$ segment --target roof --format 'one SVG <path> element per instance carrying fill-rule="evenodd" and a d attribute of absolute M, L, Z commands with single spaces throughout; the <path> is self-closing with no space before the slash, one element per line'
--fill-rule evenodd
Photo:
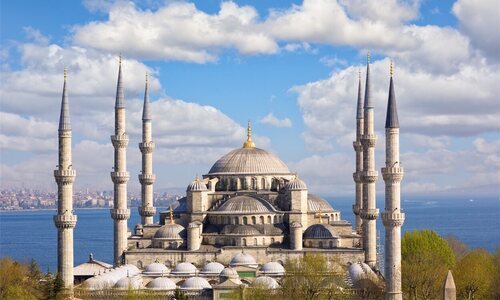
<path fill-rule="evenodd" d="M 256 267 L 258 266 L 256 261 L 254 257 L 252 255 L 245 253 L 239 253 L 232 258 L 230 264 L 231 267 L 239 266 L 243 266 Z"/>
<path fill-rule="evenodd" d="M 132 277 L 126 276 L 128 277 L 124 277 L 117 281 L 114 287 L 118 289 L 141 289 L 142 285 L 142 279 L 140 276 L 136 276 Z"/>
<path fill-rule="evenodd" d="M 172 206 L 174 214 L 175 213 L 183 213 L 187 212 L 187 198 L 185 197 L 183 197 L 174 202 Z"/>
<path fill-rule="evenodd" d="M 91 258 L 88 262 L 83 263 L 77 266 L 73 269 L 74 276 L 92 276 L 97 275 L 104 272 L 104 270 L 111 269 L 113 266 L 104 262 L 96 260 L 95 260 Z"/>
<path fill-rule="evenodd" d="M 148 89 L 148 85 L 147 74 L 146 75 L 145 91 L 144 98 L 143 110 L 142 119 L 144 121 L 149 121 L 152 119 L 150 105 Z"/>
<path fill-rule="evenodd" d="M 231 232 L 232 234 L 243 235 L 260 235 L 260 234 L 259 230 L 252 226 L 248 225 L 237 225 Z"/>
<path fill-rule="evenodd" d="M 197 272 L 197 268 L 192 264 L 188 262 L 182 262 L 178 264 L 177 264 L 174 270 L 171 271 L 171 274 L 176 275 L 195 275 Z"/>
<path fill-rule="evenodd" d="M 60 131 L 67 130 L 71 130 L 71 126 L 69 108 L 69 102 L 67 92 L 66 70 L 65 69 L 64 74 L 63 94 L 62 97 L 61 108 L 59 124 L 59 129 Z"/>
<path fill-rule="evenodd" d="M 306 229 L 303 235 L 305 239 L 327 239 L 336 238 L 339 237 L 335 234 L 334 227 L 328 224 L 313 224 Z"/>
<path fill-rule="evenodd" d="M 125 101 L 123 88 L 122 77 L 122 69 L 121 58 L 120 56 L 119 70 L 118 75 L 117 86 L 116 99 L 115 104 L 115 108 L 125 108 Z"/>
<path fill-rule="evenodd" d="M 183 290 L 195 290 L 212 289 L 212 288 L 210 284 L 205 278 L 199 277 L 193 277 L 186 279 L 184 283 L 179 287 Z"/>
<path fill-rule="evenodd" d="M 247 195 L 239 195 L 228 199 L 219 207 L 218 207 L 216 211 L 221 212 L 244 213 L 263 213 L 274 212 L 275 210 L 270 203 L 263 199 Z"/>
<path fill-rule="evenodd" d="M 175 283 L 170 279 L 165 277 L 159 277 L 154 279 L 147 284 L 147 288 L 151 289 L 162 290 L 175 290 L 177 287 Z"/>
<path fill-rule="evenodd" d="M 307 204 L 308 206 L 308 212 L 336 212 L 336 210 L 324 199 L 316 195 L 312 194 L 308 194 Z"/>
<path fill-rule="evenodd" d="M 285 268 L 280 263 L 276 262 L 269 262 L 267 263 L 266 263 L 261 267 L 260 272 L 265 274 L 268 275 L 284 275 L 285 272 Z"/>
<path fill-rule="evenodd" d="M 156 239 L 181 239 L 185 237 L 186 233 L 186 231 L 184 227 L 178 224 L 172 223 L 174 224 L 166 224 L 159 228 L 156 232 L 153 238 Z"/>
<path fill-rule="evenodd" d="M 396 99 L 394 89 L 393 81 L 393 77 L 391 75 L 390 82 L 387 111 L 386 118 L 385 128 L 399 128 L 399 123 L 397 110 Z"/>
<path fill-rule="evenodd" d="M 262 149 L 253 147 L 247 148 L 239 148 L 232 151 L 223 156 L 218 160 L 217 160 L 208 173 L 209 175 L 222 174 L 290 174 L 290 171 L 286 165 L 275 155 Z"/>
<path fill-rule="evenodd" d="M 135 266 L 131 264 L 127 264 L 121 266 L 117 268 L 109 269 L 97 276 L 88 279 L 84 282 L 82 286 L 87 289 L 93 290 L 97 290 L 111 288 L 121 279 L 128 276 L 134 276 L 139 274 L 140 270 Z"/>
<path fill-rule="evenodd" d="M 200 273 L 204 275 L 219 275 L 224 269 L 224 265 L 218 262 L 210 262 L 205 265 Z"/>
<path fill-rule="evenodd" d="M 307 190 L 307 186 L 304 181 L 303 181 L 297 177 L 294 178 L 294 179 L 290 181 L 285 185 L 285 189 L 290 190 Z"/>
<path fill-rule="evenodd" d="M 223 269 L 222 272 L 220 272 L 219 276 L 222 277 L 233 279 L 238 279 L 239 277 L 239 275 L 236 270 L 230 267 L 227 267 Z"/>
<path fill-rule="evenodd" d="M 358 89 L 357 108 L 357 114 L 356 118 L 358 119 L 362 119 L 364 118 L 363 111 L 362 91 L 361 75 L 359 77 Z"/>
<path fill-rule="evenodd" d="M 206 184 L 202 181 L 197 178 L 193 181 L 193 182 L 189 184 L 186 191 L 206 191 L 208 190 Z"/>
<path fill-rule="evenodd" d="M 267 276 L 259 276 L 261 277 L 257 277 L 252 283 L 252 286 L 261 286 L 267 289 L 275 289 L 279 288 L 279 284 L 278 283 L 274 278 Z"/>
<path fill-rule="evenodd" d="M 364 107 L 365 109 L 369 108 L 373 108 L 373 104 L 371 94 L 370 74 L 370 66 L 369 55 L 368 53 L 367 62 L 366 77 L 365 88 L 365 92 Z"/>
<path fill-rule="evenodd" d="M 146 267 L 143 273 L 143 274 L 148 275 L 160 275 L 169 273 L 170 271 L 164 264 L 156 262 L 152 263 L 147 266 Z"/>

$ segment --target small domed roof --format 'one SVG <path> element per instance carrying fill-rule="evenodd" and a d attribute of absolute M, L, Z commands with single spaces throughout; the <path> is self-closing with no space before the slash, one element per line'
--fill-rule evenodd
<path fill-rule="evenodd" d="M 260 272 L 265 274 L 268 275 L 283 275 L 285 274 L 285 270 L 283 266 L 280 263 L 276 262 L 270 262 L 266 263 L 261 267 Z"/>
<path fill-rule="evenodd" d="M 279 288 L 279 284 L 278 283 L 274 278 L 267 276 L 259 276 L 261 277 L 257 277 L 252 283 L 252 286 L 261 286 L 267 289 L 275 289 Z"/>
<path fill-rule="evenodd" d="M 183 290 L 195 290 L 212 289 L 212 288 L 210 284 L 205 278 L 199 277 L 193 277 L 186 279 L 184 283 L 179 287 Z"/>
<path fill-rule="evenodd" d="M 159 228 L 156 232 L 154 236 L 154 239 L 182 239 L 185 237 L 186 233 L 185 228 L 182 226 L 178 224 L 173 223 L 171 224 L 166 224 Z"/>
<path fill-rule="evenodd" d="M 147 288 L 159 290 L 175 290 L 177 287 L 175 283 L 170 279 L 165 277 L 158 277 L 151 281 L 147 284 Z"/>
<path fill-rule="evenodd" d="M 142 284 L 142 281 L 140 277 L 139 276 L 131 277 L 127 277 L 124 277 L 117 281 L 114 287 L 118 289 L 140 289 Z"/>
<path fill-rule="evenodd" d="M 186 190 L 187 191 L 206 191 L 208 190 L 206 184 L 201 180 L 197 178 L 196 178 L 193 182 L 189 184 Z"/>
<path fill-rule="evenodd" d="M 258 198 L 246 195 L 239 195 L 231 198 L 225 201 L 217 210 L 218 212 L 233 213 L 265 213 L 272 212 L 275 210 L 270 203 L 263 199 Z"/>
<path fill-rule="evenodd" d="M 230 263 L 231 268 L 232 267 L 239 266 L 243 266 L 256 267 L 258 266 L 255 259 L 252 255 L 245 253 L 239 253 L 233 257 Z"/>
<path fill-rule="evenodd" d="M 316 195 L 310 194 L 308 194 L 307 204 L 308 208 L 308 212 L 335 212 L 335 209 L 324 199 Z"/>
<path fill-rule="evenodd" d="M 163 264 L 157 262 L 153 262 L 155 263 L 152 263 L 147 266 L 146 267 L 143 273 L 143 274 L 150 275 L 159 275 L 168 273 L 170 270 Z"/>
<path fill-rule="evenodd" d="M 377 278 L 377 276 L 374 271 L 370 268 L 370 266 L 363 262 L 356 262 L 351 264 L 348 268 L 348 278 L 351 284 L 352 285 L 356 285 L 357 282 L 362 280 L 367 279 L 371 280 Z"/>
<path fill-rule="evenodd" d="M 197 271 L 197 268 L 192 264 L 188 262 L 182 262 L 178 264 L 177 265 L 174 270 L 171 271 L 171 274 L 176 275 L 195 275 Z"/>
<path fill-rule="evenodd" d="M 204 275 L 218 275 L 224 270 L 224 266 L 221 263 L 217 262 L 210 262 L 205 265 L 200 273 Z"/>
<path fill-rule="evenodd" d="M 303 181 L 297 177 L 294 178 L 294 179 L 290 181 L 285 185 L 285 189 L 290 191 L 295 190 L 307 190 L 307 186 L 304 181 Z"/>
<path fill-rule="evenodd" d="M 219 276 L 224 278 L 233 279 L 238 279 L 239 277 L 239 275 L 235 269 L 230 267 L 226 267 L 226 268 L 221 271 L 223 272 L 220 272 Z"/>
<path fill-rule="evenodd" d="M 327 239 L 336 238 L 338 237 L 335 233 L 334 227 L 328 224 L 313 224 L 307 228 L 303 235 L 304 239 Z"/>
<path fill-rule="evenodd" d="M 259 235 L 260 233 L 255 227 L 248 225 L 240 225 L 236 227 L 231 231 L 232 234 L 243 235 Z"/>

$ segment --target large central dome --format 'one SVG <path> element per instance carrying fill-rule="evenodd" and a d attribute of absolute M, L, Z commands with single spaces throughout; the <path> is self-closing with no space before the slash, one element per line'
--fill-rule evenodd
<path fill-rule="evenodd" d="M 251 138 L 251 130 L 249 124 L 247 139 L 241 148 L 236 149 L 228 153 L 217 160 L 210 170 L 208 175 L 240 174 L 290 174 L 290 171 L 283 161 L 273 154 L 262 149 L 256 148 L 254 143 Z"/>

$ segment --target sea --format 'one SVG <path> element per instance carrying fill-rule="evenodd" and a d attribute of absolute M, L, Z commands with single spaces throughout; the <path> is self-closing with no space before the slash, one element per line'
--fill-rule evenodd
<path fill-rule="evenodd" d="M 402 231 L 425 229 L 431 229 L 443 236 L 453 235 L 465 243 L 471 248 L 484 248 L 490 251 L 494 251 L 500 247 L 500 199 L 441 199 L 437 200 L 404 200 L 402 205 L 407 216 Z M 57 264 L 57 232 L 52 220 L 55 210 L 27 210 L 23 211 L 0 211 L 0 256 L 8 256 L 20 261 L 29 261 L 35 259 L 43 271 L 55 271 Z M 88 261 L 89 253 L 93 254 L 95 259 L 111 263 L 113 255 L 113 225 L 109 209 L 76 209 L 78 220 L 74 233 L 75 265 Z M 342 199 L 328 199 L 334 208 L 340 211 L 342 218 L 353 223 L 352 200 Z M 131 208 L 131 217 L 128 222 L 129 228 L 132 229 L 141 221 L 136 208 Z M 384 240 L 384 229 L 379 217 L 377 228 L 380 237 L 379 241 L 383 248 Z M 383 200 L 376 205 L 383 209 Z"/>

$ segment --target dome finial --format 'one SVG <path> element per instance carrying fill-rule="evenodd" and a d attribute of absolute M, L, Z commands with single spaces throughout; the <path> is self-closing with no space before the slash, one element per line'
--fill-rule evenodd
<path fill-rule="evenodd" d="M 251 136 L 251 123 L 249 119 L 247 129 L 247 140 L 245 142 L 243 146 L 243 148 L 255 148 L 255 143 L 252 141 Z"/>
<path fill-rule="evenodd" d="M 392 58 L 390 61 L 390 76 L 393 77 L 394 73 L 393 62 Z"/>
<path fill-rule="evenodd" d="M 368 49 L 367 56 L 367 64 L 370 64 L 370 52 Z"/>
<path fill-rule="evenodd" d="M 67 77 L 67 68 L 65 65 L 64 70 L 64 81 L 66 81 Z"/>
<path fill-rule="evenodd" d="M 171 204 L 169 207 L 170 220 L 170 224 L 174 224 L 173 217 L 173 212 Z"/>

